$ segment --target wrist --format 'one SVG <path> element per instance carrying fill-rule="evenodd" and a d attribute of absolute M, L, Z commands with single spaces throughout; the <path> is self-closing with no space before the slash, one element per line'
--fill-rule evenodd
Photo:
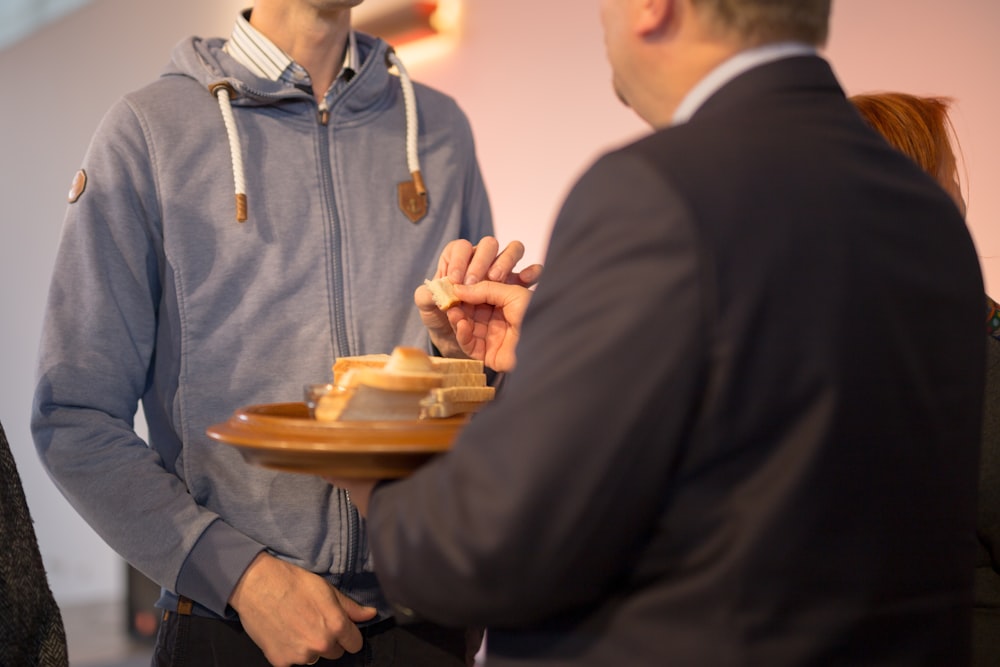
<path fill-rule="evenodd" d="M 254 581 L 260 565 L 265 561 L 263 560 L 270 557 L 267 553 L 262 551 L 251 561 L 238 580 L 229 598 L 228 603 L 237 613 L 241 613 L 241 608 L 245 595 L 245 591 L 251 589 L 255 586 Z"/>

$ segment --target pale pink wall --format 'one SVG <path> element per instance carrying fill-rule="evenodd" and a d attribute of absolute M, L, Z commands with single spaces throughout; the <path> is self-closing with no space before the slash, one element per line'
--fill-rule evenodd
<path fill-rule="evenodd" d="M 501 237 L 525 239 L 533 257 L 542 257 L 550 223 L 567 186 L 597 151 L 624 141 L 646 128 L 615 100 L 610 89 L 595 0 L 469 0 L 464 38 L 454 58 L 418 66 L 414 75 L 454 94 L 471 116 Z M 848 93 L 887 89 L 955 97 L 954 120 L 968 168 L 969 221 L 981 255 L 988 284 L 1000 293 L 1000 187 L 1000 124 L 994 120 L 1000 105 L 997 68 L 1000 58 L 1000 1 L 986 0 L 835 0 L 833 23 L 827 52 Z"/>
<path fill-rule="evenodd" d="M 568 187 L 583 168 L 601 151 L 647 130 L 643 124 L 617 101 L 610 89 L 610 71 L 605 59 L 596 4 L 594 0 L 467 0 L 466 27 L 458 51 L 449 59 L 410 68 L 415 77 L 453 94 L 469 115 L 477 138 L 480 159 L 492 201 L 499 237 L 524 239 L 531 260 L 542 260 L 551 224 Z"/>

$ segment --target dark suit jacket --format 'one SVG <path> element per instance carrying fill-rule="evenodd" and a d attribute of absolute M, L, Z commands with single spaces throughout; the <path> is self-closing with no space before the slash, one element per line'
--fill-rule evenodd
<path fill-rule="evenodd" d="M 517 368 L 494 404 L 475 417 L 453 450 L 405 481 L 381 486 L 372 496 L 369 527 L 377 573 L 389 599 L 442 623 L 488 625 L 489 665 L 767 666 L 802 665 L 961 665 L 969 661 L 977 461 L 983 384 L 982 285 L 977 258 L 963 219 L 934 181 L 867 128 L 846 99 L 827 63 L 816 57 L 798 57 L 764 65 L 740 76 L 710 98 L 688 123 L 661 131 L 598 161 L 569 194 L 551 239 L 546 271 L 524 323 Z"/>

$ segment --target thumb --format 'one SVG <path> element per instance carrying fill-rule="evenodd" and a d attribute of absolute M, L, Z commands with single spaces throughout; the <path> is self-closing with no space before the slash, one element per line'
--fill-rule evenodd
<path fill-rule="evenodd" d="M 340 605 L 350 620 L 356 623 L 371 620 L 377 615 L 377 609 L 373 607 L 364 606 L 355 601 L 334 588 L 334 592 Z"/>
<path fill-rule="evenodd" d="M 435 304 L 431 290 L 421 283 L 414 291 L 414 302 L 418 309 L 423 310 L 432 310 L 437 309 L 437 305 Z"/>

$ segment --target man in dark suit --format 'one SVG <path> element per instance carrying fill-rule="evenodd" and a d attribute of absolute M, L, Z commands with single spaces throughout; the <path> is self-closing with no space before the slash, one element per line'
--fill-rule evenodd
<path fill-rule="evenodd" d="M 452 451 L 401 482 L 377 484 L 339 480 L 365 512 L 379 580 L 390 599 L 417 615 L 447 624 L 487 626 L 488 665 L 696 665 L 937 665 L 957 666 L 969 663 L 978 445 L 983 384 L 982 281 L 973 244 L 955 203 L 930 177 L 865 126 L 817 50 L 826 40 L 830 0 L 603 0 L 602 20 L 617 93 L 656 129 L 652 135 L 598 160 L 571 192 L 554 227 L 545 274 L 519 327 L 526 290 L 488 283 L 455 289 L 467 304 L 450 314 L 460 341 L 498 367 L 519 334 L 516 363 L 495 403 L 473 418 Z"/>

